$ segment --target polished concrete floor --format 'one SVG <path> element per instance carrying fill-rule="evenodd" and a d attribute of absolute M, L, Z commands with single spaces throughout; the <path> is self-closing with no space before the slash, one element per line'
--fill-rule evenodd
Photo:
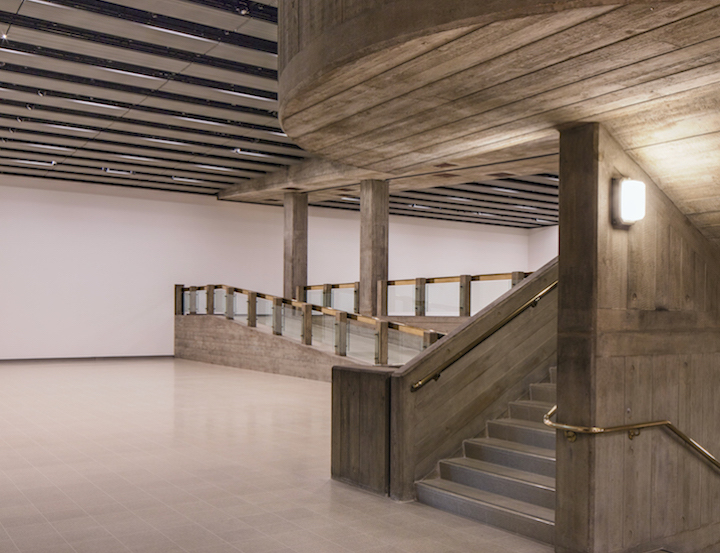
<path fill-rule="evenodd" d="M 398 504 L 330 480 L 330 385 L 320 382 L 170 359 L 0 363 L 0 553 L 191 553 L 292 553 L 366 552 L 441 553 L 550 553 L 552 548 L 418 504 Z"/>

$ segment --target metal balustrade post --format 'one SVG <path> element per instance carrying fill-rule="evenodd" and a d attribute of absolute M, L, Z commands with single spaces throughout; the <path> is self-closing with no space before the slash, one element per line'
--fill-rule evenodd
<path fill-rule="evenodd" d="M 387 316 L 388 310 L 388 280 L 377 280 L 377 316 L 380 317 Z"/>
<path fill-rule="evenodd" d="M 247 327 L 257 327 L 257 292 L 248 292 L 247 297 Z"/>
<path fill-rule="evenodd" d="M 360 283 L 355 281 L 354 286 L 354 313 L 359 313 L 360 295 Z"/>
<path fill-rule="evenodd" d="M 184 315 L 184 285 L 180 284 L 179 285 L 175 284 L 175 315 Z"/>
<path fill-rule="evenodd" d="M 388 361 L 388 345 L 389 325 L 388 321 L 376 321 L 375 338 L 375 365 L 387 365 Z"/>
<path fill-rule="evenodd" d="M 302 319 L 301 342 L 306 345 L 312 345 L 312 306 L 304 302 L 301 308 Z"/>
<path fill-rule="evenodd" d="M 322 306 L 330 308 L 332 307 L 332 284 L 324 284 L 323 289 Z"/>
<path fill-rule="evenodd" d="M 347 312 L 337 312 L 335 315 L 335 323 L 334 327 L 335 337 L 335 354 L 341 356 L 347 356 Z"/>
<path fill-rule="evenodd" d="M 206 306 L 206 315 L 214 315 L 215 311 L 215 304 L 214 299 L 215 285 L 206 285 L 205 289 L 207 297 Z"/>
<path fill-rule="evenodd" d="M 414 294 L 415 304 L 414 308 L 415 316 L 425 316 L 426 312 L 426 292 L 427 278 L 415 278 L 415 290 Z"/>
<path fill-rule="evenodd" d="M 272 301 L 272 327 L 274 335 L 282 335 L 282 323 L 283 305 L 282 298 L 274 297 Z"/>
<path fill-rule="evenodd" d="M 198 288 L 192 285 L 189 289 L 189 314 L 193 315 L 197 314 L 197 296 Z"/>
<path fill-rule="evenodd" d="M 224 288 L 226 293 L 225 300 L 225 317 L 230 320 L 234 320 L 235 314 L 235 307 L 234 303 L 235 297 L 235 291 L 233 287 L 225 286 Z"/>
<path fill-rule="evenodd" d="M 471 275 L 460 275 L 459 292 L 459 316 L 470 316 L 471 312 L 471 287 L 472 279 Z"/>

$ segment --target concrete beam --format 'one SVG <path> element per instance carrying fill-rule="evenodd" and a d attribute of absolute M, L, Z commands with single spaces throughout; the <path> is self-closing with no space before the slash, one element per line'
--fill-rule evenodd
<path fill-rule="evenodd" d="M 293 298 L 298 287 L 307 286 L 308 233 L 308 194 L 292 193 L 285 193 L 284 198 L 284 257 L 283 294 L 284 298 Z"/>
<path fill-rule="evenodd" d="M 377 180 L 365 180 L 361 183 L 360 204 L 361 211 L 360 252 L 360 272 L 359 309 L 362 314 L 371 315 L 376 315 L 377 309 L 377 280 L 388 280 L 388 237 L 389 215 L 389 187 L 387 181 Z"/>
<path fill-rule="evenodd" d="M 356 184 L 365 179 L 386 179 L 388 175 L 324 160 L 319 158 L 313 158 L 297 165 L 290 166 L 259 178 L 250 180 L 224 190 L 217 195 L 220 200 L 253 201 L 258 201 L 276 198 L 287 191 L 300 192 L 308 192 L 330 188 Z"/>

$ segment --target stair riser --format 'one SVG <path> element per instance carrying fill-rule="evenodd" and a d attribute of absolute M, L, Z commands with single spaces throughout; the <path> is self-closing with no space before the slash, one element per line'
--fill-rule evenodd
<path fill-rule="evenodd" d="M 465 456 L 479 460 L 493 463 L 546 476 L 555 477 L 555 462 L 553 459 L 541 458 L 524 454 L 523 453 L 489 446 L 485 444 L 479 444 L 467 442 L 464 445 L 464 452 Z"/>
<path fill-rule="evenodd" d="M 440 469 L 441 478 L 522 501 L 551 509 L 555 509 L 555 494 L 553 490 L 538 486 L 532 483 L 506 478 L 498 475 L 451 464 L 452 463 L 440 462 Z"/>
<path fill-rule="evenodd" d="M 519 403 L 509 403 L 509 410 L 510 418 L 517 419 L 527 420 L 535 422 L 542 422 L 545 414 L 549 411 L 551 406 L 543 407 L 531 406 Z"/>
<path fill-rule="evenodd" d="M 417 490 L 419 501 L 428 505 L 491 525 L 550 544 L 554 543 L 554 525 L 549 522 L 500 509 L 491 505 L 475 502 L 452 495 L 418 484 Z"/>
<path fill-rule="evenodd" d="M 541 401 L 553 404 L 557 404 L 557 395 L 556 388 L 548 386 L 531 385 L 530 390 L 530 398 L 535 401 Z"/>
<path fill-rule="evenodd" d="M 550 432 L 506 424 L 499 423 L 496 421 L 489 421 L 487 427 L 488 437 L 501 439 L 548 449 L 554 449 L 556 445 L 556 437 L 555 432 Z"/>

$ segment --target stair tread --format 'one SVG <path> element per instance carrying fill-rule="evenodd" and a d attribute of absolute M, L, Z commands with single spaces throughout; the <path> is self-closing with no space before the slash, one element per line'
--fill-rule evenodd
<path fill-rule="evenodd" d="M 554 405 L 555 403 L 536 400 L 525 399 L 523 400 L 519 400 L 510 402 L 510 404 L 515 405 L 521 405 L 531 407 L 535 407 L 544 409 L 547 408 L 548 412 Z"/>
<path fill-rule="evenodd" d="M 556 383 L 548 382 L 543 382 L 541 383 L 534 383 L 530 385 L 531 388 L 536 387 L 544 388 L 549 389 L 554 389 L 558 388 Z"/>
<path fill-rule="evenodd" d="M 555 434 L 556 430 L 548 426 L 541 422 L 530 421 L 522 419 L 508 418 L 504 418 L 502 419 L 496 419 L 488 422 L 491 424 L 500 424 L 510 426 L 517 426 Z"/>
<path fill-rule="evenodd" d="M 531 518 L 554 525 L 555 515 L 554 510 L 528 503 L 461 484 L 439 478 L 423 481 L 416 484 L 419 486 L 424 486 L 431 487 L 456 496 L 459 496 L 467 500 L 484 504 L 520 515 Z"/>
<path fill-rule="evenodd" d="M 441 463 L 451 464 L 507 478 L 529 483 L 538 486 L 553 490 L 555 489 L 555 478 L 510 467 L 498 464 L 466 457 L 460 457 L 441 461 Z"/>
<path fill-rule="evenodd" d="M 556 454 L 554 450 L 510 441 L 496 438 L 474 438 L 465 441 L 467 442 L 515 451 L 527 454 L 550 459 L 555 460 Z"/>

